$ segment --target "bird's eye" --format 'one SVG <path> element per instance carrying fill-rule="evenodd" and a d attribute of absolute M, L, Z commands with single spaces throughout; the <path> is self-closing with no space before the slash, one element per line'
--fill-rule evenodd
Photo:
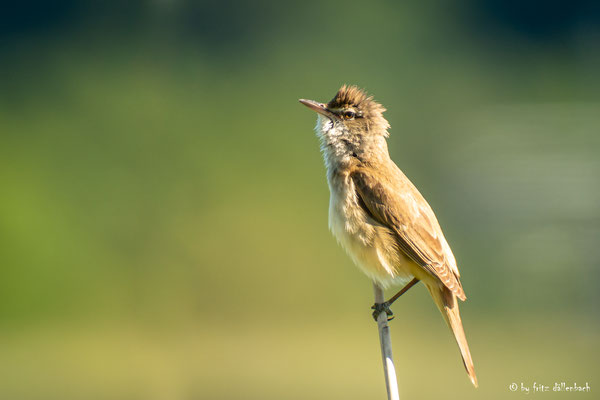
<path fill-rule="evenodd" d="M 344 118 L 347 119 L 354 119 L 356 115 L 354 111 L 348 110 L 343 113 Z"/>

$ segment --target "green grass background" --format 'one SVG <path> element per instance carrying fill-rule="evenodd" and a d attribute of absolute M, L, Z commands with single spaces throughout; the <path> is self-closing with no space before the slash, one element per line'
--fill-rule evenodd
<path fill-rule="evenodd" d="M 389 109 L 391 155 L 430 202 L 456 255 L 468 300 L 461 309 L 481 388 L 473 390 L 464 372 L 457 347 L 423 287 L 411 290 L 394 308 L 396 317 L 391 326 L 401 397 L 424 399 L 443 397 L 500 399 L 526 396 L 507 387 L 512 383 L 589 382 L 592 393 L 543 393 L 543 397 L 593 398 L 597 389 L 600 322 L 597 310 L 600 249 L 600 110 L 597 39 L 583 28 L 565 42 L 530 42 L 508 32 L 500 39 L 485 38 L 486 30 L 470 31 L 457 16 L 465 4 L 372 2 L 278 4 L 261 1 L 252 6 L 234 1 L 217 22 L 200 18 L 201 33 L 182 34 L 174 10 L 146 6 L 150 12 L 132 29 L 126 19 L 109 13 L 65 31 L 59 29 L 27 35 L 5 35 L 1 45 L 0 120 L 0 399 L 371 399 L 386 397 L 376 327 L 371 318 L 372 288 L 333 239 L 327 228 L 328 189 L 314 131 L 315 116 L 297 102 L 298 97 L 327 101 L 344 82 L 364 86 Z"/>

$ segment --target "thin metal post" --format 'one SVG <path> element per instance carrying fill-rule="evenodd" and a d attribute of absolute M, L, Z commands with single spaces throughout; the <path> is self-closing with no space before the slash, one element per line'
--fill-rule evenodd
<path fill-rule="evenodd" d="M 377 318 L 377 323 L 379 334 L 385 378 L 388 400 L 399 400 L 399 394 L 396 374 L 393 360 L 391 339 L 389 325 L 388 327 L 387 315 L 385 312 L 381 312 Z M 375 303 L 378 304 L 384 303 L 384 292 L 378 285 L 374 283 L 373 286 L 374 287 Z"/>

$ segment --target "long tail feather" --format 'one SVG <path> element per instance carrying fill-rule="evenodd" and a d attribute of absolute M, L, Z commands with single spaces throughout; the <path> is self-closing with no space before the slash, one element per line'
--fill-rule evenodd
<path fill-rule="evenodd" d="M 462 356 L 463 363 L 473 385 L 478 388 L 477 376 L 476 376 L 472 359 L 460 316 L 457 299 L 446 287 L 435 285 L 427 285 L 430 292 L 434 300 L 440 311 L 454 335 Z"/>

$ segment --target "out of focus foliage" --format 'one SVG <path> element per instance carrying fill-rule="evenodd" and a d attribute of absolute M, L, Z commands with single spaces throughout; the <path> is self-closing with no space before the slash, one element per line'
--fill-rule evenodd
<path fill-rule="evenodd" d="M 472 1 L 393 2 L 155 1 L 26 1 L 4 6 L 0 16 L 0 311 L 0 397 L 15 399 L 152 399 L 383 398 L 384 390 L 375 328 L 370 318 L 371 287 L 327 231 L 328 190 L 313 128 L 315 116 L 296 102 L 299 97 L 328 101 L 343 82 L 363 86 L 389 109 L 391 155 L 433 206 L 457 258 L 468 300 L 461 309 L 482 388 L 474 392 L 463 372 L 456 346 L 422 287 L 410 291 L 396 307 L 392 327 L 401 391 L 409 397 L 431 398 L 449 390 L 465 398 L 506 398 L 511 382 L 592 382 L 598 367 L 598 292 L 600 249 L 600 10 L 596 2 Z"/>

